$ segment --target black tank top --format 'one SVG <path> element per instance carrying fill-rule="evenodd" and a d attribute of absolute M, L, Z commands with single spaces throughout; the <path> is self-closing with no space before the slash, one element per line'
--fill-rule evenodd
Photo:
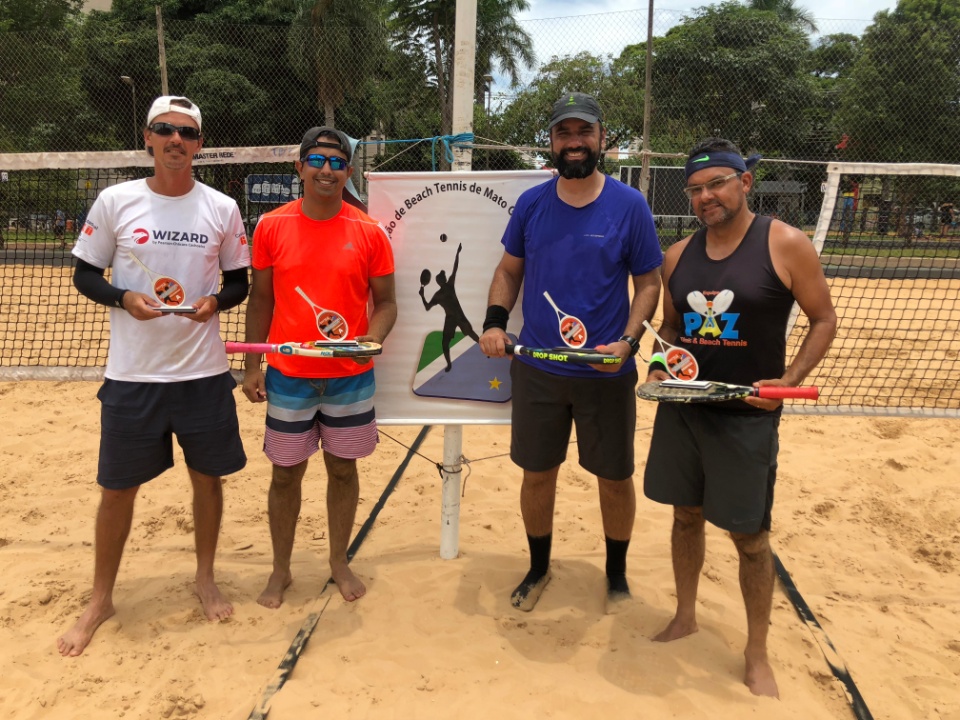
<path fill-rule="evenodd" d="M 674 307 L 680 317 L 681 329 L 676 344 L 691 350 L 700 366 L 698 379 L 749 385 L 758 380 L 781 377 L 785 369 L 786 327 L 794 299 L 775 271 L 769 252 L 769 234 L 772 218 L 757 215 L 740 244 L 731 255 L 721 260 L 711 260 L 706 253 L 706 228 L 702 228 L 694 234 L 678 260 L 668 284 Z M 765 412 L 740 401 L 716 404 L 717 409 L 756 413 Z"/>

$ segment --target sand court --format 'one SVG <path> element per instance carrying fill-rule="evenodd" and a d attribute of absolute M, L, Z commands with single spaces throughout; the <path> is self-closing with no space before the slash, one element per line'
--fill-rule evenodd
<path fill-rule="evenodd" d="M 439 559 L 442 427 L 434 427 L 410 462 L 352 563 L 369 595 L 349 605 L 332 589 L 317 597 L 328 576 L 324 473 L 318 460 L 308 471 L 293 560 L 294 581 L 280 610 L 270 611 L 255 603 L 270 571 L 271 554 L 265 504 L 271 468 L 262 453 L 263 410 L 236 393 L 249 466 L 225 481 L 225 509 L 217 567 L 219 584 L 236 609 L 232 619 L 207 623 L 191 587 L 195 567 L 189 482 L 178 450 L 177 467 L 142 487 L 114 598 L 118 614 L 103 625 L 80 658 L 60 658 L 54 640 L 73 623 L 89 596 L 93 565 L 93 526 L 99 495 L 95 481 L 99 427 L 98 382 L 0 382 L 0 575 L 0 695 L 10 718 L 247 718 L 307 614 L 325 610 L 290 680 L 274 698 L 269 718 L 354 717 L 575 718 L 625 712 L 649 718 L 842 718 L 854 715 L 813 638 L 778 585 L 769 645 L 783 700 L 755 699 L 741 683 L 746 626 L 732 542 L 710 527 L 699 601 L 699 634 L 664 646 L 648 640 L 670 619 L 675 603 L 669 545 L 671 510 L 640 498 L 627 569 L 635 600 L 621 615 L 604 616 L 604 549 L 595 480 L 576 465 L 574 446 L 560 474 L 555 523 L 553 579 L 532 614 L 511 609 L 508 595 L 527 569 L 527 551 L 519 509 L 519 473 L 509 460 L 509 428 L 464 426 L 465 485 L 460 518 L 460 559 Z M 875 718 L 960 720 L 960 512 L 958 419 L 784 416 L 772 545 L 840 653 Z M 929 299 L 958 297 L 958 281 L 831 280 L 841 320 L 838 341 L 825 365 L 828 378 L 842 377 L 855 363 L 869 361 L 872 375 L 906 357 L 957 357 L 956 309 Z M 93 331 L 79 328 L 81 319 L 105 318 L 106 310 L 77 302 L 67 268 L 23 265 L 6 284 L 0 310 L 0 346 L 6 367 L 16 346 L 28 347 L 30 362 L 45 362 L 51 338 L 65 338 L 74 364 L 85 365 Z M 948 312 L 950 331 L 922 336 L 912 324 L 908 348 L 890 343 L 899 318 L 890 318 L 880 336 L 851 337 L 888 311 L 862 308 L 870 287 L 902 282 L 908 289 L 913 318 Z M 421 429 L 417 426 L 386 426 L 375 455 L 361 462 L 360 528 Z M 638 400 L 637 473 L 641 474 L 655 406 Z"/>
<path fill-rule="evenodd" d="M 460 559 L 439 560 L 440 480 L 434 462 L 442 458 L 443 429 L 431 429 L 352 563 L 370 591 L 359 603 L 347 604 L 334 592 L 291 678 L 273 701 L 270 718 L 322 717 L 347 713 L 356 717 L 530 717 L 580 717 L 617 712 L 696 718 L 840 718 L 853 716 L 817 645 L 778 585 L 769 644 L 783 700 L 755 699 L 741 683 L 745 625 L 734 549 L 723 533 L 710 528 L 699 602 L 700 633 L 664 646 L 648 640 L 671 616 L 674 600 L 669 554 L 670 511 L 641 499 L 627 567 L 635 602 L 619 616 L 603 615 L 604 549 L 594 480 L 570 460 L 560 474 L 556 518 L 553 578 L 534 613 L 512 610 L 507 598 L 528 564 L 518 501 L 519 475 L 508 459 L 508 428 L 466 426 L 463 455 L 472 458 L 461 504 Z M 317 463 L 308 472 L 294 555 L 294 581 L 280 610 L 270 611 L 255 603 L 271 567 L 265 500 L 270 467 L 261 453 L 262 409 L 237 398 L 250 464 L 225 482 L 225 509 L 217 577 L 236 609 L 233 618 L 220 624 L 206 622 L 192 590 L 194 563 L 188 484 L 182 463 L 142 488 L 115 595 L 118 614 L 103 625 L 82 657 L 64 660 L 56 651 L 55 638 L 73 623 L 90 591 L 98 424 L 97 383 L 20 382 L 0 385 L 5 411 L 0 422 L 0 571 L 5 579 L 0 596 L 0 695 L 11 718 L 246 718 L 307 614 L 323 607 L 327 548 L 323 474 Z M 960 718 L 960 577 L 957 572 L 960 508 L 956 420 L 788 417 L 783 420 L 781 466 L 773 533 L 773 546 L 843 658 L 875 718 Z M 362 462 L 358 528 L 405 457 L 419 427 L 387 427 L 376 455 Z M 642 402 L 636 442 L 639 459 L 645 458 L 654 406 Z"/>

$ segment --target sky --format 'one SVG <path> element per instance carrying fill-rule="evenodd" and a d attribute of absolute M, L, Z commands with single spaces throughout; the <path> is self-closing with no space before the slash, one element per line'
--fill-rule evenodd
<path fill-rule="evenodd" d="M 646 10 L 649 4 L 644 0 L 530 0 L 531 9 L 518 17 L 522 19 L 541 19 L 600 13 L 607 13 L 631 10 Z M 817 19 L 858 20 L 870 21 L 876 12 L 895 8 L 896 0 L 845 0 L 841 3 L 831 0 L 795 0 L 798 6 L 808 9 Z M 683 13 L 698 7 L 713 3 L 700 0 L 654 0 L 655 13 L 660 10 L 669 10 Z"/>
<path fill-rule="evenodd" d="M 646 41 L 648 0 L 528 0 L 531 8 L 517 16 L 523 28 L 534 38 L 534 49 L 539 63 L 547 62 L 552 57 L 570 56 L 583 51 L 602 56 L 611 54 L 617 57 L 623 47 Z M 891 10 L 897 5 L 895 0 L 794 0 L 797 5 L 810 11 L 815 19 L 821 34 L 848 33 L 859 35 L 870 25 L 875 14 L 882 10 Z M 722 0 L 654 0 L 654 36 L 661 36 L 695 9 Z M 495 69 L 492 98 L 494 107 L 509 100 L 514 92 L 509 86 L 509 81 Z M 521 71 L 521 86 L 532 80 L 536 72 Z"/>

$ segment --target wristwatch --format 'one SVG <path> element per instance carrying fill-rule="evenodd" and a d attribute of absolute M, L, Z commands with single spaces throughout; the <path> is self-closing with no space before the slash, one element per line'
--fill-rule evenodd
<path fill-rule="evenodd" d="M 630 355 L 632 357 L 638 353 L 639 349 L 639 340 L 631 336 L 624 335 L 617 339 L 620 342 L 624 342 L 628 344 L 631 348 Z"/>

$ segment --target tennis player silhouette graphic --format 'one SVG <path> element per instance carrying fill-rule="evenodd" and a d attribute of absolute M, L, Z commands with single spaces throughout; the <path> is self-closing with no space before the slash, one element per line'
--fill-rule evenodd
<path fill-rule="evenodd" d="M 467 336 L 479 343 L 479 337 L 466 316 L 456 295 L 455 284 L 462 244 L 458 248 L 453 266 L 449 279 L 443 270 L 439 271 L 435 278 L 439 288 L 428 302 L 425 297 L 425 285 L 429 280 L 429 271 L 425 269 L 421 276 L 421 285 L 419 293 L 426 311 L 437 305 L 441 306 L 445 313 L 445 318 L 441 341 L 442 350 L 446 363 L 445 371 L 449 372 L 452 367 L 450 348 L 451 343 L 458 328 Z"/>

